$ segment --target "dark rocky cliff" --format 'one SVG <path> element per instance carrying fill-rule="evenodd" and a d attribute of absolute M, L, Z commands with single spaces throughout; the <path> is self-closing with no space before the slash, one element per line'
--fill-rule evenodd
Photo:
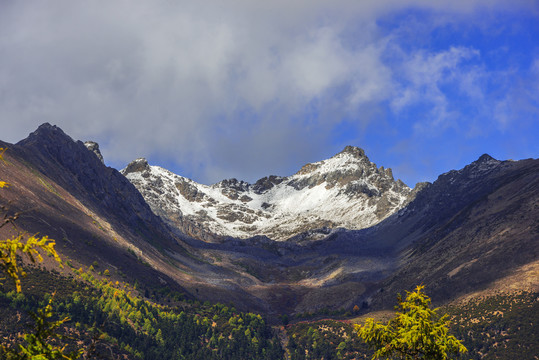
<path fill-rule="evenodd" d="M 75 141 L 56 126 L 45 123 L 25 139 L 20 141 L 10 151 L 15 151 L 21 153 L 26 161 L 34 166 L 41 172 L 51 178 L 82 201 L 88 206 L 98 213 L 105 213 L 107 218 L 114 218 L 120 223 L 129 227 L 131 231 L 140 233 L 149 238 L 167 242 L 172 238 L 171 233 L 159 217 L 155 216 L 138 191 L 128 180 L 115 169 L 106 166 L 97 155 L 80 141 Z"/>

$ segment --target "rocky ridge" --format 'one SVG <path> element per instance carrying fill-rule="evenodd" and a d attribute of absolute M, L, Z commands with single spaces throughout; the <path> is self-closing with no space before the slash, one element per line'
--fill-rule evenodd
<path fill-rule="evenodd" d="M 14 186 L 4 193 L 11 212 L 22 214 L 17 223 L 25 232 L 45 234 L 56 240 L 62 256 L 68 256 L 76 268 L 97 262 L 104 268 L 109 268 L 113 277 L 152 286 L 177 286 L 194 298 L 231 303 L 250 311 L 260 311 L 273 316 L 331 309 L 351 309 L 360 303 L 374 310 L 394 305 L 394 295 L 422 283 L 430 290 L 433 301 L 441 302 L 493 286 L 504 279 L 515 275 L 536 286 L 537 272 L 538 226 L 539 160 L 499 161 L 485 155 L 464 168 L 447 172 L 432 183 L 419 184 L 411 190 L 392 178 L 391 172 L 372 164 L 361 149 L 350 147 L 330 159 L 307 165 L 290 177 L 269 176 L 251 184 L 232 179 L 208 187 L 150 165 L 143 158 L 132 163 L 122 172 L 139 180 L 157 200 L 186 199 L 178 205 L 176 233 L 172 233 L 162 219 L 173 225 L 165 207 L 149 206 L 137 188 L 116 170 L 106 167 L 89 145 L 72 139 L 57 127 L 45 124 L 17 144 L 0 143 L 0 147 L 8 148 L 5 162 L 0 162 L 1 177 Z M 203 234 L 212 234 L 216 229 L 233 230 L 243 222 L 223 219 L 226 215 L 252 215 L 248 210 L 269 215 L 251 225 L 279 226 L 277 220 L 292 219 L 291 229 L 307 229 L 290 238 L 285 231 L 276 233 L 274 242 L 264 235 L 216 242 L 201 241 Z M 329 223 L 339 216 L 350 222 L 362 206 L 376 223 L 377 213 L 386 217 L 374 225 L 357 231 Z M 206 210 L 208 232 L 201 217 L 188 215 L 194 210 Z M 301 223 L 309 215 L 321 221 Z M 194 238 L 178 234 L 184 230 L 198 236 Z M 389 199 L 389 205 L 379 205 L 384 196 Z M 237 206 L 240 210 L 228 211 L 227 207 Z M 160 210 L 165 214 L 160 217 L 154 215 Z M 323 218 L 324 214 L 336 215 L 332 218 Z M 293 212 L 305 212 L 303 218 Z"/>
<path fill-rule="evenodd" d="M 91 141 L 87 141 L 83 143 L 87 148 L 89 150 L 93 152 L 104 165 L 104 159 L 100 151 L 99 146 L 96 142 Z"/>
<path fill-rule="evenodd" d="M 57 183 L 82 199 L 84 203 L 93 209 L 106 212 L 108 216 L 119 218 L 125 218 L 132 229 L 146 229 L 150 226 L 166 238 L 170 232 L 161 219 L 155 216 L 143 198 L 124 177 L 115 169 L 105 166 L 101 158 L 98 145 L 92 142 L 75 141 L 56 126 L 44 123 L 26 138 L 17 143 L 17 150 L 23 153 L 29 163 L 33 164 L 37 170 L 54 178 Z"/>
<path fill-rule="evenodd" d="M 356 229 L 366 228 L 378 223 L 400 209 L 412 200 L 415 193 L 400 180 L 394 180 L 391 169 L 379 168 L 369 160 L 362 149 L 348 145 L 343 151 L 329 159 L 305 165 L 295 174 L 289 177 L 271 176 L 265 177 L 252 184 L 234 179 L 225 180 L 210 186 L 201 184 L 157 166 L 151 166 L 143 157 L 134 161 L 121 171 L 141 193 L 154 212 L 175 228 L 192 236 L 205 239 L 219 237 L 249 238 L 261 234 L 275 240 L 285 240 L 304 231 L 322 227 Z"/>

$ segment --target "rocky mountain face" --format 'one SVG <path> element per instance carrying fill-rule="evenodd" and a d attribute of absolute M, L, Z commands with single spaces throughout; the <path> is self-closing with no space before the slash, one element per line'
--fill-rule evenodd
<path fill-rule="evenodd" d="M 89 150 L 93 152 L 104 165 L 104 159 L 100 151 L 99 146 L 96 142 L 91 141 L 87 141 L 83 143 L 87 148 Z"/>
<path fill-rule="evenodd" d="M 26 160 L 33 165 L 41 172 L 50 176 L 60 185 L 81 199 L 96 212 L 105 212 L 107 217 L 116 218 L 127 223 L 131 229 L 138 229 L 144 232 L 151 228 L 160 233 L 162 238 L 168 237 L 170 232 L 163 222 L 154 215 L 142 197 L 117 170 L 105 166 L 97 144 L 92 142 L 83 143 L 72 139 L 58 127 L 45 123 L 27 137 L 16 144 L 15 150 L 24 155 Z M 147 236 L 151 237 L 157 235 L 147 232 Z"/>
<path fill-rule="evenodd" d="M 56 240 L 58 252 L 73 265 L 87 267 L 96 261 L 103 268 L 109 268 L 113 277 L 121 278 L 127 274 L 141 283 L 154 284 L 159 277 L 172 287 L 179 288 L 178 274 L 174 276 L 184 257 L 180 255 L 174 267 L 164 260 L 164 250 L 176 254 L 185 254 L 187 250 L 179 237 L 173 233 L 163 221 L 153 213 L 140 194 L 128 180 L 116 170 L 104 165 L 96 152 L 99 148 L 86 146 L 80 141 L 75 141 L 56 126 L 44 124 L 26 138 L 15 144 L 0 142 L 0 147 L 6 148 L 5 162 L 0 162 L 0 173 L 3 181 L 7 181 L 10 185 L 0 196 L 0 204 L 6 208 L 9 214 L 18 214 L 15 228 L 4 226 L 0 231 L 0 236 L 7 236 L 14 230 L 35 234 L 46 235 Z M 185 261 L 193 261 L 188 256 Z"/>
<path fill-rule="evenodd" d="M 539 160 L 499 161 L 483 154 L 478 160 L 463 168 L 440 175 L 436 182 L 422 184 L 414 200 L 400 210 L 372 227 L 359 230 L 312 230 L 299 234 L 286 242 L 273 244 L 279 258 L 260 262 L 257 258 L 244 255 L 235 261 L 263 281 L 270 290 L 265 294 L 258 294 L 275 307 L 283 306 L 283 299 L 290 301 L 281 309 L 294 313 L 324 308 L 350 308 L 360 303 L 370 309 L 390 308 L 395 301 L 395 294 L 410 290 L 419 284 L 425 284 L 429 294 L 437 304 L 481 291 L 514 291 L 520 289 L 539 291 L 538 271 L 539 267 Z"/>
<path fill-rule="evenodd" d="M 20 229 L 49 236 L 57 240 L 57 250 L 77 268 L 98 262 L 111 270 L 111 277 L 160 288 L 176 288 L 202 300 L 232 302 L 239 308 L 263 312 L 270 316 L 328 309 L 350 309 L 355 305 L 381 309 L 394 303 L 395 295 L 424 282 L 430 295 L 437 303 L 492 287 L 507 279 L 505 287 L 539 286 L 537 279 L 539 239 L 539 160 L 499 161 L 485 155 L 462 169 L 442 174 L 435 182 L 420 184 L 413 190 L 394 180 L 390 170 L 379 168 L 370 162 L 361 149 L 350 147 L 330 159 L 307 165 L 290 177 L 269 176 L 251 184 L 232 179 L 210 186 L 202 185 L 149 164 L 142 159 L 132 162 L 121 173 L 104 165 L 96 144 L 75 141 L 54 125 L 45 124 L 16 145 L 0 142 L 0 147 L 7 147 L 6 162 L 0 162 L 1 179 L 12 185 L 1 194 L 1 205 L 7 204 L 11 213 L 20 213 L 17 225 Z"/>
<path fill-rule="evenodd" d="M 379 237 L 399 231 L 406 235 L 397 241 L 403 246 L 408 245 L 401 253 L 399 269 L 380 285 L 391 293 L 401 291 L 423 282 L 432 293 L 434 300 L 443 301 L 490 287 L 497 281 L 518 274 L 521 282 L 535 291 L 539 291 L 539 281 L 536 270 L 528 271 L 539 266 L 539 160 L 531 159 L 516 161 L 499 161 L 486 154 L 461 170 L 454 170 L 440 175 L 436 181 L 419 193 L 414 201 L 400 211 L 394 222 L 386 224 L 385 229 L 380 229 Z M 505 290 L 519 287 L 513 279 L 510 284 L 504 283 Z"/>
<path fill-rule="evenodd" d="M 439 176 L 436 182 L 424 184 L 413 201 L 390 217 L 373 227 L 359 231 L 344 230 L 331 234 L 325 241 L 317 242 L 315 249 L 318 254 L 349 254 L 340 259 L 347 259 L 342 266 L 343 279 L 358 281 L 367 279 L 365 275 L 384 272 L 376 282 L 374 287 L 352 300 L 350 304 L 366 301 L 372 306 L 380 308 L 387 307 L 394 299 L 394 294 L 409 290 L 418 284 L 424 284 L 434 301 L 442 302 L 495 286 L 499 292 L 521 286 L 538 292 L 537 269 L 539 265 L 539 160 L 499 161 L 487 155 L 483 155 L 477 160 L 460 170 L 453 170 Z M 369 253 L 382 260 L 384 266 L 365 267 L 349 262 L 356 256 Z M 508 284 L 504 279 L 516 276 L 521 280 Z"/>
<path fill-rule="evenodd" d="M 379 168 L 369 160 L 362 149 L 348 146 L 341 152 L 327 160 L 305 165 L 295 174 L 288 177 L 270 176 L 263 178 L 252 184 L 234 179 L 224 180 L 211 186 L 203 185 L 157 166 L 150 166 L 145 159 L 137 159 L 121 171 L 137 188 L 155 213 L 160 216 L 172 226 L 189 235 L 207 240 L 217 237 L 249 238 L 261 234 L 275 240 L 284 240 L 308 230 L 318 228 L 336 228 L 359 229 L 369 227 L 380 222 L 409 202 L 416 194 L 400 180 L 395 181 L 390 169 Z"/>

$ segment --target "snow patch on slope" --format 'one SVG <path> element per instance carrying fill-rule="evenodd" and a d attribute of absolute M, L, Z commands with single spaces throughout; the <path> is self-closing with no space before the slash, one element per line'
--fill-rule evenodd
<path fill-rule="evenodd" d="M 360 229 L 374 225 L 404 206 L 411 191 L 403 182 L 394 180 L 390 169 L 378 168 L 368 160 L 361 149 L 349 147 L 330 159 L 306 165 L 297 173 L 289 177 L 274 177 L 262 179 L 254 185 L 232 179 L 209 186 L 201 184 L 157 166 L 149 166 L 145 159 L 138 159 L 121 171 L 139 190 L 155 213 L 177 227 L 185 219 L 197 224 L 216 235 L 246 238 L 258 235 L 265 235 L 275 240 L 284 240 L 303 231 L 322 227 Z M 272 179 L 271 184 L 261 185 L 266 179 Z"/>

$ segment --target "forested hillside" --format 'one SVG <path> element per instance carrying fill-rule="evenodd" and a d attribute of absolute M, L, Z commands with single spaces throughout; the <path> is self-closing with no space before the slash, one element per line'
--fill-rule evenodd
<path fill-rule="evenodd" d="M 43 307 L 54 292 L 54 307 L 57 319 L 66 316 L 70 318 L 61 331 L 66 337 L 62 342 L 69 344 L 68 349 L 84 349 L 86 359 L 117 359 L 282 359 L 286 356 L 290 359 L 366 359 L 372 357 L 372 351 L 356 334 L 353 325 L 357 320 L 340 316 L 338 320 L 308 321 L 292 319 L 295 323 L 282 327 L 271 327 L 263 315 L 238 311 L 233 305 L 204 303 L 187 298 L 186 294 L 171 291 L 165 287 L 141 288 L 134 284 L 110 280 L 107 270 L 97 265 L 85 270 L 69 268 L 71 274 L 67 277 L 56 272 L 32 266 L 23 282 L 23 292 L 17 294 L 12 283 L 5 283 L 0 290 L 0 336 L 4 343 L 15 343 L 20 340 L 16 335 L 27 331 L 32 321 L 28 313 Z M 470 350 L 462 359 L 533 359 L 530 355 L 539 353 L 539 342 L 535 334 L 539 333 L 539 293 L 525 291 L 476 298 L 441 307 L 439 312 L 450 314 L 451 331 Z"/>
<path fill-rule="evenodd" d="M 502 293 L 492 296 L 471 299 L 465 302 L 441 307 L 439 311 L 449 315 L 451 333 L 461 340 L 468 350 L 466 354 L 460 356 L 459 359 L 503 359 L 507 360 L 522 359 L 535 359 L 539 351 L 539 340 L 536 335 L 539 331 L 539 293 L 535 292 L 520 291 L 513 293 Z M 362 322 L 362 318 L 354 320 L 326 320 L 306 322 L 303 321 L 286 327 L 289 338 L 287 349 L 291 359 L 370 359 L 373 352 L 367 345 L 358 338 L 354 331 L 353 322 Z"/>
<path fill-rule="evenodd" d="M 68 316 L 71 320 L 61 329 L 70 348 L 84 349 L 86 358 L 118 359 L 126 357 L 132 359 L 280 359 L 283 353 L 278 337 L 261 315 L 237 311 L 232 305 L 203 303 L 185 299 L 184 294 L 171 292 L 164 288 L 160 291 L 139 289 L 130 284 L 110 281 L 107 277 L 107 269 L 101 271 L 101 276 L 97 275 L 97 270 L 72 269 L 72 275 L 68 278 L 57 273 L 34 267 L 24 280 L 23 293 L 16 293 L 11 283 L 4 284 L 0 292 L 0 336 L 5 344 L 20 341 L 16 334 L 28 331 L 27 324 L 32 322 L 27 312 L 34 312 L 45 305 L 54 292 L 54 307 L 57 318 Z M 149 295 L 150 299 L 140 296 L 139 291 Z"/>

